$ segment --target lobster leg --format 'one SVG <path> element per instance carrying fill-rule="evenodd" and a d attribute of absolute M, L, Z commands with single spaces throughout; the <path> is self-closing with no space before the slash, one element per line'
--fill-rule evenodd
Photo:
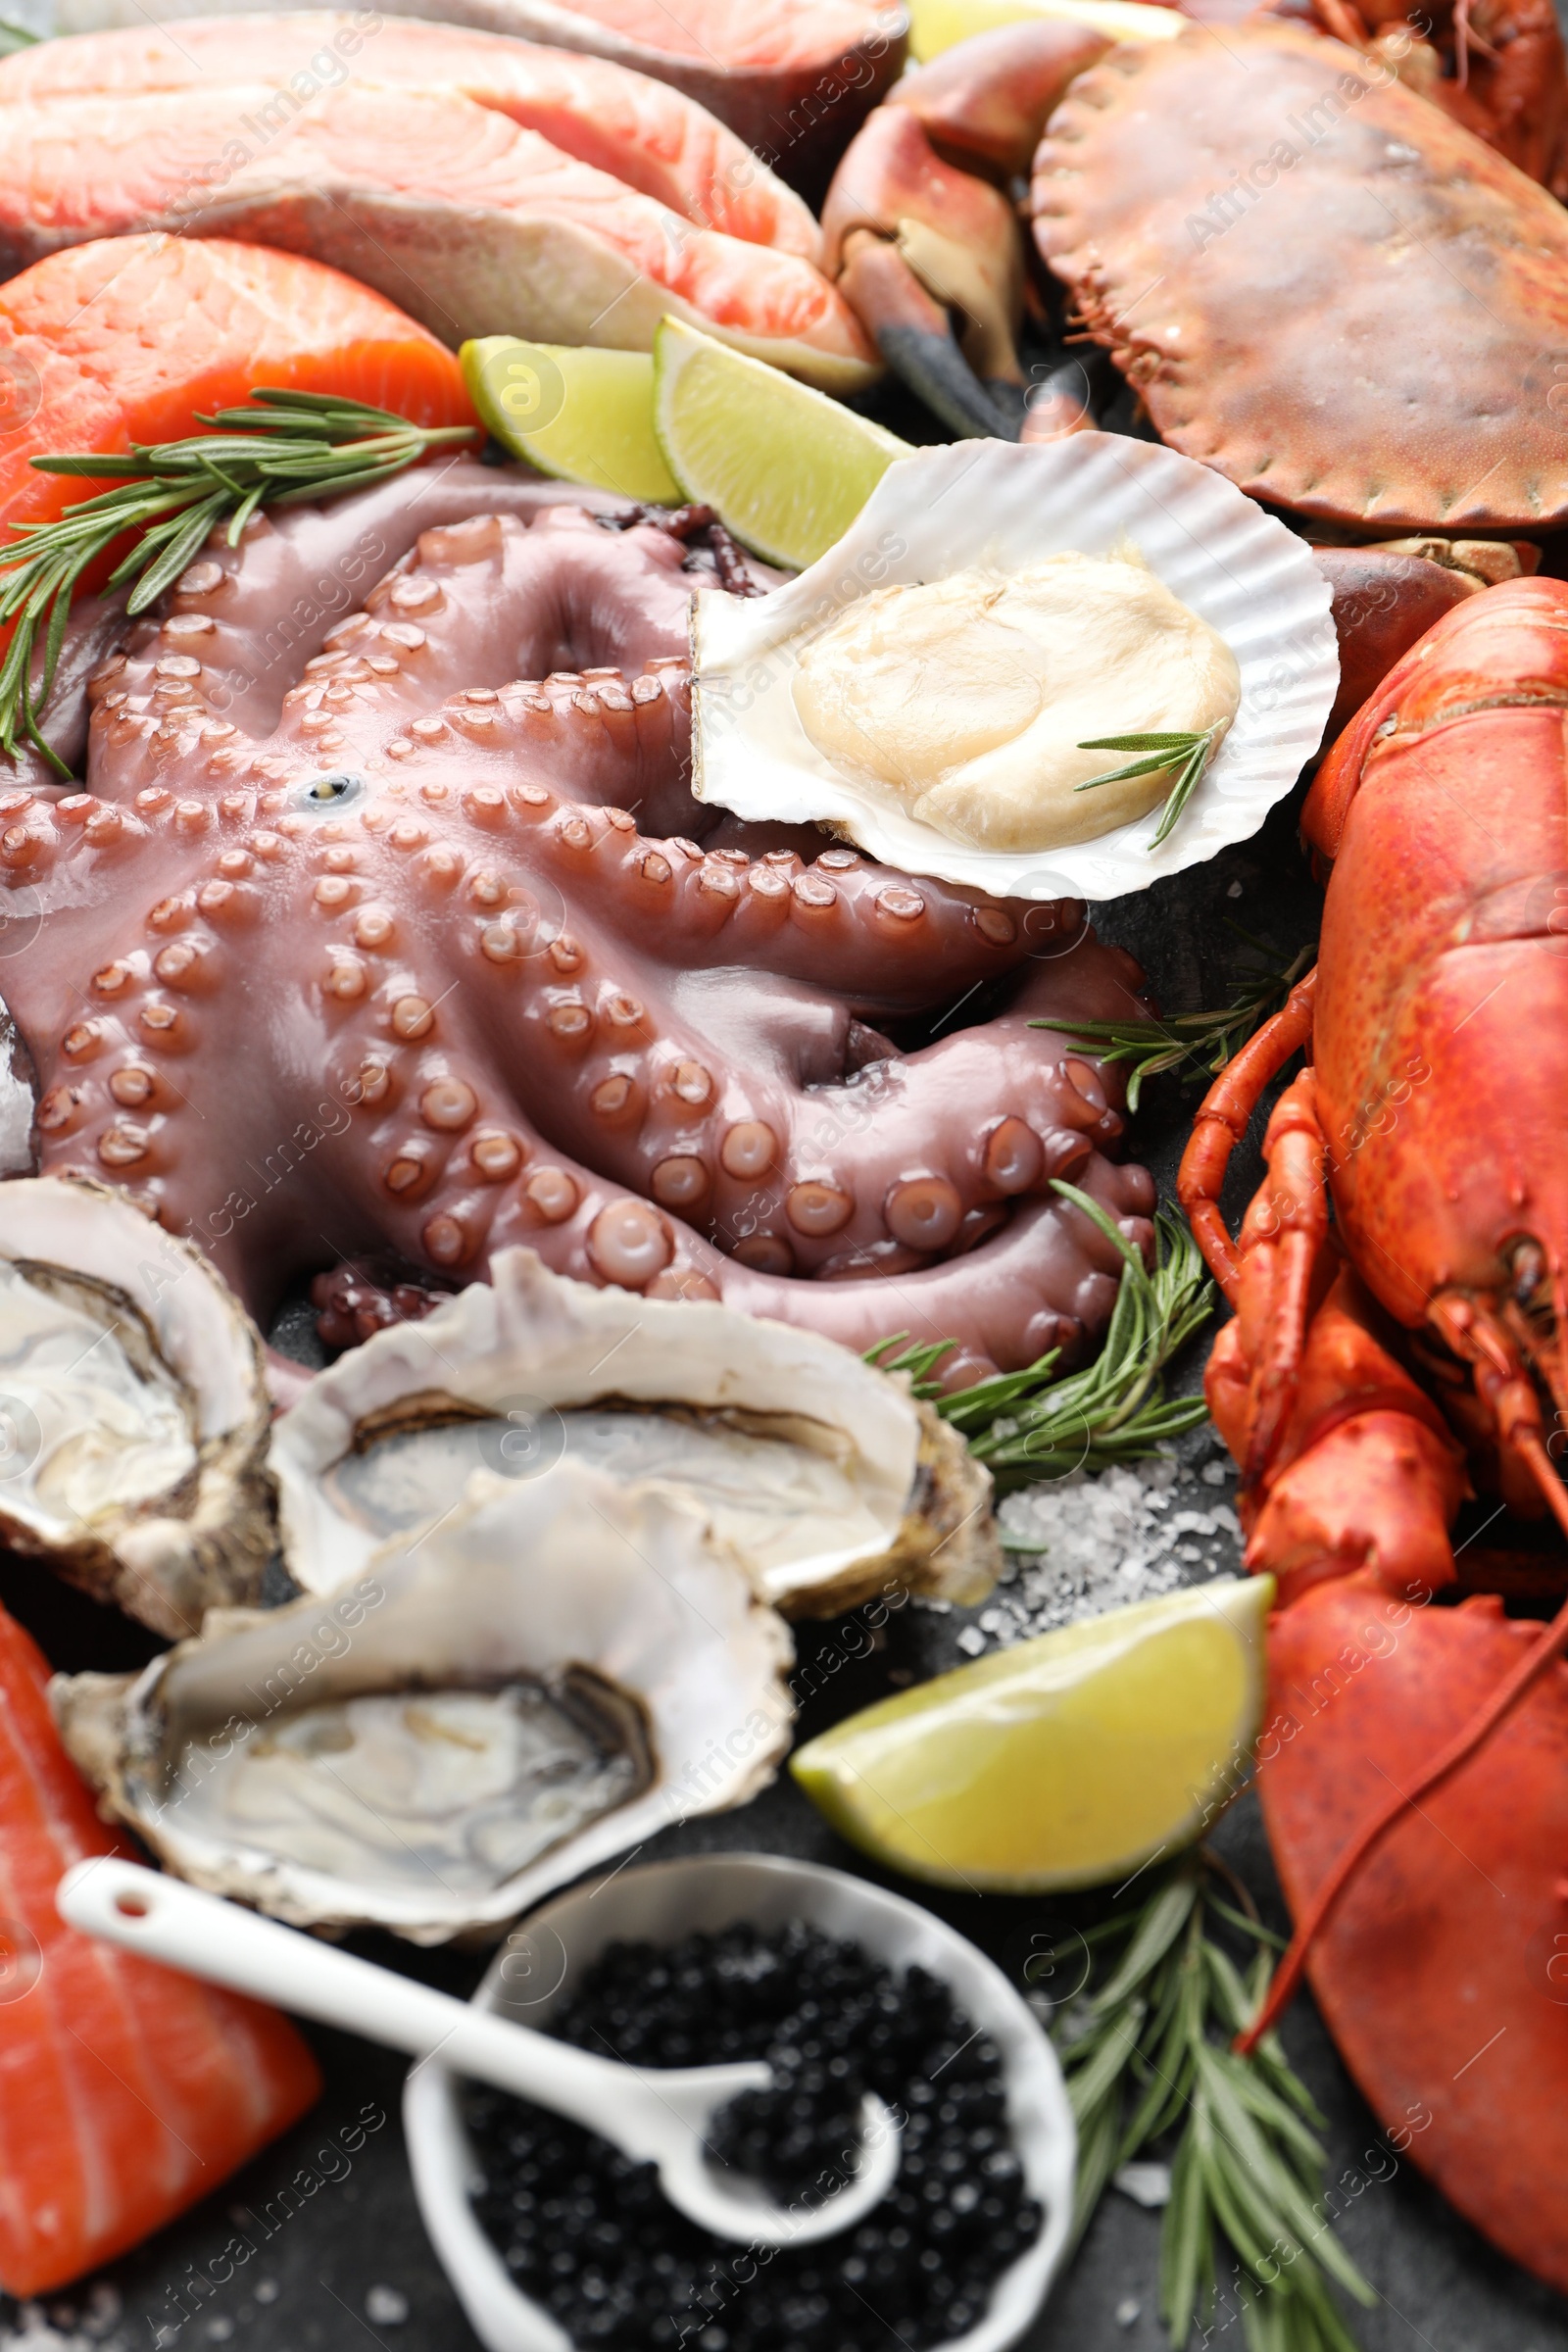
<path fill-rule="evenodd" d="M 1216 1080 L 1200 1109 L 1180 1166 L 1177 1183 L 1178 1197 L 1208 1265 L 1228 1301 L 1236 1303 L 1240 1259 L 1219 1208 L 1219 1197 L 1232 1152 L 1241 1139 L 1265 1089 L 1294 1053 L 1305 1046 L 1311 1037 L 1316 968 L 1297 984 L 1282 1011 L 1261 1026 Z"/>

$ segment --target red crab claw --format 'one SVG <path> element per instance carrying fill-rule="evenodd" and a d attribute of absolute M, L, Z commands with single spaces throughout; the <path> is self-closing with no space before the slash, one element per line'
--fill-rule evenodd
<path fill-rule="evenodd" d="M 940 156 L 996 178 L 1003 185 L 1027 174 L 1044 126 L 1073 79 L 1104 56 L 1114 43 L 1086 25 L 1067 22 L 1037 21 L 1006 25 L 957 43 L 930 63 L 907 73 L 890 95 L 890 101 L 915 114 Z"/>
<path fill-rule="evenodd" d="M 976 36 L 906 76 L 858 131 L 836 172 L 823 211 L 824 264 L 877 343 L 884 359 L 947 425 L 959 435 L 1017 439 L 1024 381 L 1015 347 L 1024 292 L 1023 247 L 1013 203 L 992 179 L 1009 180 L 1026 171 L 1045 122 L 1074 76 L 1096 61 L 1110 44 L 1085 26 L 1038 22 Z"/>

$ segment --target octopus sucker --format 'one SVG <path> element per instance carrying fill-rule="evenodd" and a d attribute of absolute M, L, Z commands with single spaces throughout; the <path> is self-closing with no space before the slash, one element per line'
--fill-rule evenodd
<path fill-rule="evenodd" d="M 187 567 L 163 618 L 137 623 L 93 676 L 85 783 L 60 796 L 0 795 L 0 883 L 35 892 L 46 918 L 34 953 L 7 967 L 6 994 L 38 1076 L 40 1167 L 90 1166 L 207 1250 L 258 1318 L 331 1261 L 393 1260 L 448 1285 L 482 1277 L 498 1250 L 526 1243 L 557 1272 L 657 1298 L 713 1298 L 864 1347 L 896 1330 L 954 1343 L 966 1373 L 1082 1348 L 1107 1319 L 1122 1260 L 1098 1226 L 1049 1190 L 1065 1173 L 1147 1250 L 1154 1189 L 1143 1169 L 1116 1164 L 1123 1129 L 1117 1074 L 1034 1018 L 1123 1018 L 1143 1010 L 1136 966 L 1095 941 L 1076 906 L 1041 910 L 888 868 L 810 828 L 744 823 L 690 793 L 689 548 L 648 523 L 603 529 L 590 500 L 466 465 L 263 523 Z M 306 575 L 365 548 L 361 608 L 291 625 Z M 1012 990 L 1002 1010 L 905 1052 L 900 1025 L 998 995 Z M 327 1277 L 322 1319 L 341 1338 L 337 1291 L 371 1292 L 351 1273 Z"/>

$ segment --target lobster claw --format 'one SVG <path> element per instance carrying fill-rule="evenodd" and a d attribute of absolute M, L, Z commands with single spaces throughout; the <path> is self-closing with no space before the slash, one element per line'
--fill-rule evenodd
<path fill-rule="evenodd" d="M 824 266 L 867 327 L 888 364 L 956 434 L 1017 439 L 1025 384 L 1015 346 L 1024 298 L 1023 249 L 1014 206 L 999 184 L 1026 172 L 1045 122 L 1071 80 L 1110 45 L 1084 25 L 1041 21 L 975 37 L 906 76 L 860 129 L 840 163 L 823 209 Z"/>
<path fill-rule="evenodd" d="M 1497 2245 L 1560 2289 L 1568 2289 L 1568 2242 L 1560 2200 L 1568 2170 L 1568 1669 L 1554 1662 L 1461 1773 L 1420 1798 L 1362 1866 L 1318 1935 L 1306 1966 L 1324 2019 L 1394 2149 L 1417 2166 Z M 1426 1762 L 1487 1700 L 1544 1634 L 1539 1624 L 1509 1620 L 1490 1595 L 1446 1608 L 1398 1599 L 1373 1569 L 1318 1584 L 1271 1624 L 1270 1699 L 1260 1745 L 1262 1806 L 1285 1895 L 1299 1920 L 1360 1825 L 1397 1788 L 1411 1788 Z"/>

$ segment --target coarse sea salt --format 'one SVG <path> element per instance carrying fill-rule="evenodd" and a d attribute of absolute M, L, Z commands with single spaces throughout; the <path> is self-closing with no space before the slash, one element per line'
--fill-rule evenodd
<path fill-rule="evenodd" d="M 58 2304 L 47 2310 L 37 2302 L 0 2311 L 0 2352 L 128 2352 L 130 2338 L 122 2330 L 122 2307 L 121 2295 L 108 2281 L 94 2284 L 83 2309 Z"/>
<path fill-rule="evenodd" d="M 1234 1472 L 1228 1459 L 1207 1462 L 1201 1470 L 1165 1457 L 1036 1485 L 1004 1498 L 997 1511 L 1004 1545 L 1009 1546 L 1001 1584 L 956 1637 L 959 1651 L 972 1657 L 1058 1627 L 1239 1569 L 1243 1534 L 1233 1506 Z"/>

